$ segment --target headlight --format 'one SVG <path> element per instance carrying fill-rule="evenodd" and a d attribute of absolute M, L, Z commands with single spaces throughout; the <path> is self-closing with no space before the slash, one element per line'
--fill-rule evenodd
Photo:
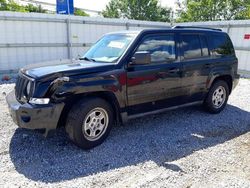
<path fill-rule="evenodd" d="M 31 98 L 29 101 L 29 103 L 34 104 L 47 104 L 51 101 L 50 100 L 49 98 Z"/>
<path fill-rule="evenodd" d="M 31 82 L 29 81 L 26 87 L 26 93 L 29 97 L 31 90 Z"/>

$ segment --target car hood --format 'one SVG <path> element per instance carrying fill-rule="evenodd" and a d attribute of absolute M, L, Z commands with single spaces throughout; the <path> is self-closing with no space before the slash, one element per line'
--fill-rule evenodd
<path fill-rule="evenodd" d="M 93 62 L 82 60 L 72 60 L 66 59 L 64 60 L 59 60 L 40 63 L 24 66 L 21 70 L 22 73 L 33 78 L 40 78 L 53 75 L 68 76 L 79 74 L 82 74 L 96 72 L 107 70 L 109 68 L 114 65 L 113 63 L 109 63 Z"/>

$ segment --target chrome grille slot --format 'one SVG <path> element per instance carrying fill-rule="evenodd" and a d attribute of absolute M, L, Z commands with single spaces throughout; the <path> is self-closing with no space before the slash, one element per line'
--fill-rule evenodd
<path fill-rule="evenodd" d="M 27 99 L 28 97 L 26 93 L 26 89 L 27 85 L 30 80 L 24 76 L 20 74 L 19 74 L 16 82 L 15 91 L 16 97 L 19 102 L 27 102 Z"/>
<path fill-rule="evenodd" d="M 16 84 L 16 90 L 15 88 L 16 98 L 19 100 L 21 100 L 22 94 L 22 87 L 24 80 L 19 76 L 18 76 Z"/>
<path fill-rule="evenodd" d="M 20 79 L 18 75 L 17 80 L 15 86 L 15 95 L 18 100 L 19 95 L 20 85 Z"/>

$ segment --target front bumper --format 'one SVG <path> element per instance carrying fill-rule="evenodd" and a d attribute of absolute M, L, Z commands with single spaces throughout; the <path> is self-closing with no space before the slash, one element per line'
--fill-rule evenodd
<path fill-rule="evenodd" d="M 56 129 L 60 116 L 64 106 L 64 103 L 55 104 L 39 105 L 32 105 L 28 103 L 22 104 L 17 101 L 15 96 L 15 92 L 13 90 L 12 92 L 8 94 L 6 98 L 9 108 L 10 113 L 13 120 L 18 126 L 22 128 L 33 129 L 42 129 L 51 130 Z"/>

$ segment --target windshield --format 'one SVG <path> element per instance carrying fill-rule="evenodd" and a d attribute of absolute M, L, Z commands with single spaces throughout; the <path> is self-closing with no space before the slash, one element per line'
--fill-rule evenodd
<path fill-rule="evenodd" d="M 107 63 L 115 62 L 117 61 L 126 49 L 131 42 L 135 36 L 135 34 L 108 34 L 110 35 L 106 35 L 102 38 L 87 51 L 82 59 L 88 60 L 90 61 L 109 62 Z"/>

